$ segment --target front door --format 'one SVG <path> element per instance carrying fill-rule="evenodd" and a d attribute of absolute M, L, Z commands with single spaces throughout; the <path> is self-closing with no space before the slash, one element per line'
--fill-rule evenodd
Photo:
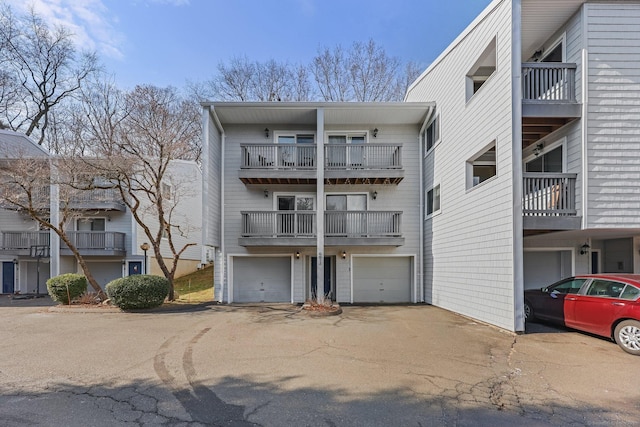
<path fill-rule="evenodd" d="M 15 273 L 15 267 L 13 262 L 2 262 L 2 293 L 10 294 L 14 293 Z"/>
<path fill-rule="evenodd" d="M 130 261 L 128 265 L 129 265 L 128 272 L 129 276 L 133 275 L 142 274 L 142 262 L 138 261 Z"/>
<path fill-rule="evenodd" d="M 331 257 L 324 257 L 324 295 L 331 299 L 336 299 L 332 292 L 331 286 L 332 280 L 332 268 Z M 317 257 L 311 257 L 311 295 L 314 300 L 317 296 Z"/>

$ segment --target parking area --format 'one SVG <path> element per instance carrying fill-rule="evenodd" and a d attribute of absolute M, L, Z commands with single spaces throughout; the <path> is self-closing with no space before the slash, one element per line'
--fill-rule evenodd
<path fill-rule="evenodd" d="M 637 386 L 640 358 L 623 353 L 613 342 L 575 332 L 533 323 L 526 335 L 514 335 L 431 306 L 347 306 L 339 316 L 314 318 L 290 305 L 211 306 L 192 311 L 143 313 L 51 311 L 45 301 L 15 302 L 0 306 L 1 337 L 0 356 L 0 417 L 7 426 L 37 425 L 96 426 L 165 425 L 357 426 L 482 425 L 636 425 L 640 415 L 640 391 Z"/>

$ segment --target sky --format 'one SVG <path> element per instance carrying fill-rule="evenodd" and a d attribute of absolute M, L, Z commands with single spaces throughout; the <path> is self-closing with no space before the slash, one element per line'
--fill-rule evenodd
<path fill-rule="evenodd" d="M 488 4 L 491 0 L 3 0 L 17 11 L 23 11 L 30 6 L 49 23 L 66 25 L 72 32 L 79 48 L 96 51 L 105 69 L 114 75 L 116 83 L 123 89 L 130 89 L 139 84 L 184 87 L 187 83 L 204 81 L 215 75 L 217 65 L 234 57 L 245 57 L 251 61 L 275 60 L 292 64 L 308 64 L 322 46 L 332 48 L 339 45 L 346 49 L 355 41 L 366 42 L 371 39 L 384 48 L 388 55 L 397 57 L 403 62 L 413 61 L 425 69 Z"/>

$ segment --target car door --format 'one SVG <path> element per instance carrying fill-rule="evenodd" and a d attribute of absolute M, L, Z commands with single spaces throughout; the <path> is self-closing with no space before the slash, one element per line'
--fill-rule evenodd
<path fill-rule="evenodd" d="M 581 278 L 569 278 L 556 283 L 543 290 L 543 292 L 537 296 L 536 301 L 531 301 L 534 305 L 535 317 L 546 320 L 565 325 L 565 298 L 569 295 L 573 295 L 577 293 L 583 285 L 587 279 Z"/>
<path fill-rule="evenodd" d="M 612 323 L 625 308 L 627 301 L 619 297 L 625 287 L 624 283 L 609 280 L 599 279 L 593 279 L 584 292 L 576 295 L 572 295 L 566 299 L 565 306 L 566 326 L 603 336 L 611 337 L 611 327 Z"/>

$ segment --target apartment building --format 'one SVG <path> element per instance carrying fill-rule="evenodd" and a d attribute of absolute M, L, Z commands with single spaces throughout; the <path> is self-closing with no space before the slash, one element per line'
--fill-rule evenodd
<path fill-rule="evenodd" d="M 155 262 L 152 249 L 143 250 L 143 244 L 148 240 L 117 192 L 112 189 L 97 189 L 75 193 L 71 200 L 57 201 L 72 204 L 68 212 L 67 235 L 86 261 L 96 281 L 103 287 L 113 279 L 134 274 L 162 274 Z M 65 243 L 54 232 L 42 228 L 32 217 L 5 203 L 0 209 L 0 261 L 2 265 L 2 293 L 37 293 L 46 294 L 46 279 L 64 273 L 83 273 L 75 258 Z M 171 164 L 166 187 L 167 194 L 170 198 L 172 181 L 191 182 L 192 192 L 181 192 L 182 198 L 174 217 L 181 226 L 181 233 L 174 233 L 175 244 L 179 247 L 190 241 L 198 243 L 185 251 L 179 264 L 178 275 L 193 271 L 202 264 L 201 233 L 201 173 L 198 165 L 190 161 L 176 161 Z M 0 160 L 12 162 L 16 157 L 49 159 L 49 153 L 23 134 L 0 129 Z M 60 205 L 51 202 L 50 189 L 46 187 L 41 194 L 43 211 L 48 212 L 52 221 L 60 221 Z M 163 241 L 162 245 L 163 255 L 170 256 L 168 245 Z M 148 225 L 153 230 L 158 230 L 153 225 L 153 218 L 149 217 Z"/>
<path fill-rule="evenodd" d="M 420 201 L 420 132 L 433 107 L 432 103 L 289 103 L 285 102 L 243 103 L 214 102 L 203 104 L 204 243 L 212 248 L 211 258 L 215 259 L 215 295 L 220 302 L 281 302 L 300 303 L 321 293 L 338 302 L 419 302 L 423 300 L 421 272 L 422 225 Z"/>
<path fill-rule="evenodd" d="M 424 283 L 426 302 L 514 331 L 524 331 L 523 289 L 540 287 L 572 274 L 595 272 L 640 273 L 640 3 L 636 1 L 524 0 L 496 0 L 442 53 L 408 90 L 406 101 L 434 101 L 437 138 L 425 147 L 422 169 L 424 191 L 437 188 L 440 194 L 440 211 L 424 218 Z"/>
<path fill-rule="evenodd" d="M 317 294 L 317 283 L 324 283 L 324 293 L 339 302 L 425 302 L 513 331 L 524 331 L 523 290 L 540 287 L 572 274 L 595 272 L 640 273 L 640 1 L 530 0 L 494 0 L 410 86 L 404 103 L 203 103 L 204 149 L 204 240 L 216 265 L 215 290 L 220 302 L 282 301 L 298 303 Z"/>

